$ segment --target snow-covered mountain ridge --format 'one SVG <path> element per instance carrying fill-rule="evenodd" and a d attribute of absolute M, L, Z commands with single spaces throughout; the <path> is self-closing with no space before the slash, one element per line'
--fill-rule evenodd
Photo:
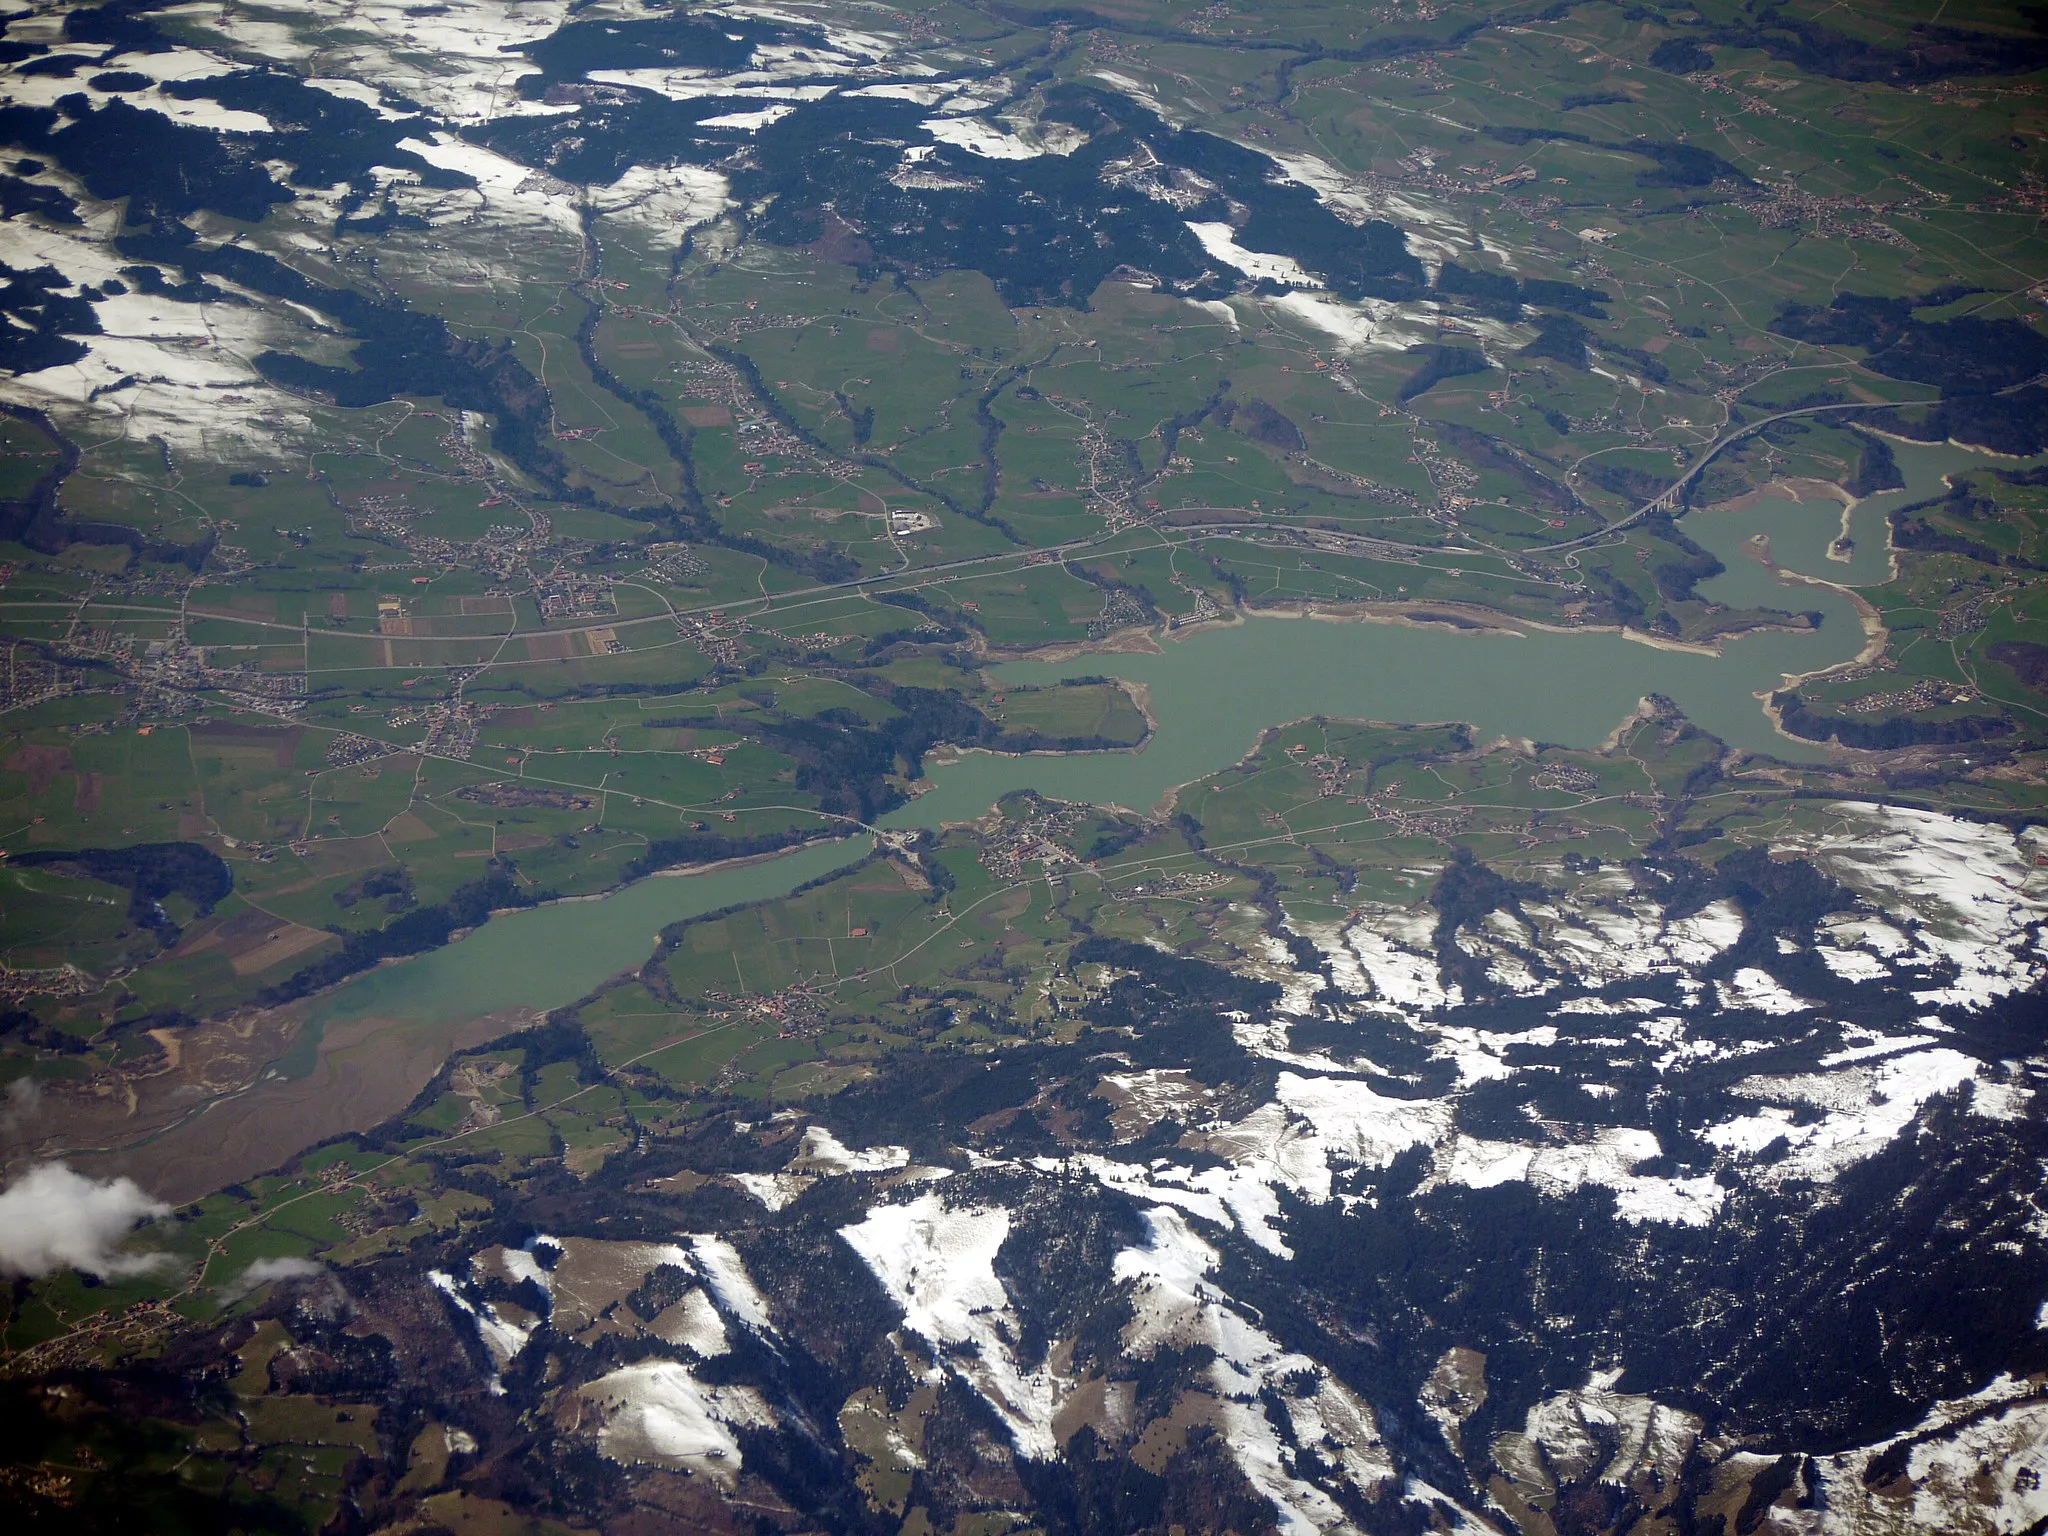
<path fill-rule="evenodd" d="M 701 1300 L 691 1313 L 667 1290 L 596 1319 L 568 1278 L 590 1261 L 533 1263 L 557 1238 L 478 1255 L 468 1285 L 439 1276 L 501 1371 L 553 1329 L 627 1328 L 674 1363 L 625 1366 L 581 1388 L 579 1427 L 615 1460 L 738 1475 L 751 1433 L 812 1434 L 824 1410 L 779 1376 L 828 1329 L 854 1327 L 877 1385 L 835 1407 L 842 1433 L 878 1479 L 943 1476 L 925 1437 L 937 1403 L 982 1419 L 980 1454 L 1021 1468 L 1072 1461 L 1080 1441 L 1153 1470 L 1219 1456 L 1289 1532 L 1378 1531 L 1415 1518 L 1466 1528 L 1542 1529 L 1543 1509 L 1592 1495 L 1652 1518 L 1752 1502 L 1789 1531 L 2005 1530 L 2038 1499 L 2040 1385 L 1979 1364 L 2027 1333 L 2048 1289 L 2034 1060 L 2005 1053 L 2002 1027 L 2036 1005 L 2047 894 L 2039 834 L 1845 802 L 1801 855 L 1841 885 L 1798 922 L 1753 888 L 1690 902 L 1617 877 L 1598 893 L 1458 915 L 1361 906 L 1348 923 L 1276 940 L 1238 976 L 1126 944 L 1098 957 L 1117 975 L 1078 1044 L 960 1066 L 956 1089 L 901 1080 L 843 1096 L 825 1121 L 798 1111 L 704 1133 L 688 1178 L 756 1212 L 707 1270 L 708 1238 L 620 1249 L 619 1297 L 665 1265 Z M 1974 1287 L 2024 1285 L 2025 1322 L 1977 1320 L 1912 1367 L 1854 1343 L 1855 1313 L 1925 1313 L 1963 1273 Z M 1944 1252 L 1911 1212 L 1956 1176 L 1974 1183 L 1973 1241 Z M 1394 1228 L 1442 1245 L 1441 1276 L 1349 1273 Z M 1733 1343 L 1775 1331 L 1778 1360 L 1834 1373 L 1825 1404 Z M 1489 1270 L 1490 1221 L 1541 1256 L 1535 1275 Z M 942 1107 L 982 1075 L 1013 1070 L 1019 1092 L 976 1091 L 971 1128 Z M 1880 1211 L 1879 1266 L 1908 1268 L 1856 1303 Z M 509 1313 L 487 1301 L 493 1275 L 537 1282 Z M 1945 1395 L 1919 1423 L 1899 1413 L 1917 1381 Z M 1787 1315 L 1821 1293 L 1838 1316 Z M 743 1335 L 768 1352 L 748 1365 L 730 1352 Z M 1390 1317 L 1408 1317 L 1412 1342 L 1385 1336 Z"/>

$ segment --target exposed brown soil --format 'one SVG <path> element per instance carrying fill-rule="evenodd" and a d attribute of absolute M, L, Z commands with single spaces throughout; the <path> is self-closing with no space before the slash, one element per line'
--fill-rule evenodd
<path fill-rule="evenodd" d="M 238 975 L 254 975 L 306 953 L 328 941 L 333 936 L 323 931 L 294 924 L 287 924 L 270 934 L 263 943 L 233 958 L 232 967 Z"/>
<path fill-rule="evenodd" d="M 873 248 L 858 229 L 836 214 L 827 212 L 821 221 L 821 236 L 808 247 L 816 255 L 828 261 L 855 266 L 866 266 L 875 260 Z"/>
<path fill-rule="evenodd" d="M 289 921 L 260 910 L 242 913 L 200 934 L 180 946 L 176 956 L 180 959 L 216 951 L 229 960 L 237 975 L 252 975 L 320 946 L 333 935 L 321 930 Z"/>
<path fill-rule="evenodd" d="M 45 794 L 58 773 L 76 771 L 67 748 L 52 746 L 22 746 L 3 764 L 7 769 L 24 773 L 28 777 L 30 796 L 38 798 Z"/>
<path fill-rule="evenodd" d="M 152 1079 L 109 1084 L 90 1097 L 45 1096 L 43 1111 L 32 1125 L 39 1145 L 9 1147 L 10 1162 L 59 1155 L 96 1177 L 127 1175 L 159 1198 L 181 1204 L 274 1168 L 325 1139 L 375 1126 L 403 1109 L 432 1078 L 449 1055 L 532 1023 L 520 1010 L 493 1014 L 439 1027 L 379 1018 L 351 1020 L 327 1026 L 312 1073 L 298 1080 L 261 1076 L 299 1027 L 303 1006 L 247 1016 L 245 1037 L 222 1039 L 233 1032 L 206 1025 L 180 1035 L 182 1060 L 174 1070 L 165 1061 Z M 211 1105 L 193 1114 L 194 1103 L 210 1099 Z"/>
<path fill-rule="evenodd" d="M 286 925 L 266 912 L 252 910 L 239 914 L 192 938 L 176 952 L 182 958 L 218 949 L 231 956 L 245 952 L 263 943 L 270 932 Z"/>
<path fill-rule="evenodd" d="M 194 741 L 220 747 L 267 748 L 272 750 L 276 768 L 291 768 L 296 747 L 303 732 L 301 727 L 272 728 L 248 725 L 232 721 L 212 721 L 188 727 Z"/>
<path fill-rule="evenodd" d="M 548 660 L 563 659 L 582 654 L 581 636 L 573 631 L 551 634 L 536 633 L 525 637 L 529 657 L 536 660 Z"/>
<path fill-rule="evenodd" d="M 15 1124 L 3 1145 L 8 1165 L 60 1156 L 89 1158 L 115 1146 L 131 1146 L 171 1126 L 204 1101 L 244 1088 L 284 1051 L 306 1012 L 304 1004 L 283 1009 L 248 1011 L 179 1031 L 176 1054 L 137 1063 L 87 1081 L 49 1085 L 35 1114 Z"/>

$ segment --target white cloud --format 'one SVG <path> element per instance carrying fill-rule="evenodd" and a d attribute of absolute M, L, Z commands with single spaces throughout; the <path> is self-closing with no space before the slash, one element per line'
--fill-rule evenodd
<path fill-rule="evenodd" d="M 131 1276 L 162 1266 L 169 1256 L 119 1254 L 115 1249 L 137 1224 L 167 1216 L 171 1209 L 125 1177 L 100 1183 L 59 1163 L 41 1164 L 16 1179 L 0 1196 L 0 1273 L 39 1277 L 61 1267 L 72 1267 L 104 1278 Z"/>
<path fill-rule="evenodd" d="M 276 1257 L 256 1260 L 233 1282 L 223 1289 L 232 1296 L 245 1295 L 265 1285 L 276 1283 L 319 1278 L 327 1274 L 326 1266 L 309 1259 L 294 1257 Z"/>

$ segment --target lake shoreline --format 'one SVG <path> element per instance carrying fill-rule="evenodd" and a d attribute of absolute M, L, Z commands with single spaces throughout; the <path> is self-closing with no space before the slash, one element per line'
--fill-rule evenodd
<path fill-rule="evenodd" d="M 1085 672 L 1110 674 L 1140 707 L 1147 736 L 1130 747 L 1009 753 L 980 748 L 938 750 L 915 798 L 879 821 L 885 829 L 924 831 L 977 820 L 1005 795 L 1026 788 L 1056 800 L 1169 814 L 1187 787 L 1228 768 L 1284 723 L 1312 717 L 1366 721 L 1462 721 L 1478 740 L 1542 741 L 1608 751 L 1659 697 L 1734 750 L 1787 761 L 1840 762 L 1851 753 L 1787 733 L 1769 699 L 1776 690 L 1874 661 L 1889 641 L 1880 615 L 1837 565 L 1819 566 L 1834 529 L 1755 499 L 1748 507 L 1789 541 L 1768 573 L 1729 552 L 1748 530 L 1738 521 L 1703 517 L 1698 533 L 1731 567 L 1703 592 L 1733 607 L 1774 609 L 1799 586 L 1839 594 L 1822 632 L 1774 623 L 1706 643 L 1679 641 L 1618 626 L 1549 623 L 1466 602 L 1301 600 L 1245 605 L 1202 625 L 1132 628 L 1099 641 L 979 654 L 997 685 L 1044 686 Z M 330 1059 L 375 1034 L 386 1049 L 407 1054 L 522 1004 L 542 1017 L 606 976 L 645 962 L 660 929 L 694 914 L 771 899 L 854 862 L 850 831 L 837 831 L 781 850 L 666 869 L 598 891 L 501 913 L 448 946 L 365 972 L 304 1003 L 295 1029 L 273 1014 L 242 1047 L 254 1059 L 221 1085 L 220 1103 L 290 1097 L 328 1079 Z M 163 1112 L 118 1141 L 119 1117 L 100 1114 L 83 1155 L 107 1159 L 187 1133 Z M 1847 616 L 1853 611 L 1862 634 L 1853 656 L 1839 657 Z M 1917 484 L 1947 459 L 1903 464 Z M 275 1163 L 291 1155 L 284 1138 L 268 1142 Z M 181 1123 L 197 1126 L 226 1111 L 216 1108 Z M 279 1077 L 282 1046 L 299 1055 Z M 1289 628 L 1257 619 L 1321 620 Z M 1856 564 L 1871 570 L 1875 536 Z"/>

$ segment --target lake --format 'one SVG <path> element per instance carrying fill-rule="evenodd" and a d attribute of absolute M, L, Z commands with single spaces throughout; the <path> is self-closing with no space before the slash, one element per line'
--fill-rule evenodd
<path fill-rule="evenodd" d="M 1767 494 L 1740 511 L 1692 512 L 1682 522 L 1686 535 L 1721 558 L 1728 570 L 1699 586 L 1700 595 L 1729 605 L 1822 613 L 1819 631 L 1766 630 L 1728 638 L 1718 655 L 1660 647 L 1610 631 L 1572 631 L 1523 626 L 1501 631 L 1257 616 L 1168 638 L 1160 654 L 1093 654 L 1062 663 L 1013 662 L 991 669 L 1005 684 L 1042 685 L 1081 675 L 1113 675 L 1147 687 L 1159 728 L 1142 753 L 1008 758 L 977 752 L 931 770 L 929 792 L 888 818 L 888 825 L 927 826 L 979 816 L 1002 794 L 1027 786 L 1053 798 L 1151 809 L 1173 788 L 1225 768 L 1245 753 L 1263 729 L 1312 714 L 1401 722 L 1464 721 L 1484 740 L 1506 735 L 1579 748 L 1597 745 L 1652 691 L 1671 698 L 1694 723 L 1732 745 L 1796 761 L 1820 761 L 1822 749 L 1777 734 L 1758 698 L 1781 687 L 1786 677 L 1837 665 L 1859 654 L 1865 639 L 1854 603 L 1840 590 L 1783 581 L 1743 549 L 1751 534 L 1768 533 L 1777 566 L 1841 585 L 1876 585 L 1890 579 L 1886 518 L 1892 506 L 1940 493 L 1944 473 L 1984 464 L 1984 458 L 1955 448 L 1898 446 L 1895 453 L 1909 486 L 1859 503 L 1852 521 L 1853 557 L 1848 563 L 1827 558 L 1843 521 L 1838 500 Z"/>
<path fill-rule="evenodd" d="M 858 861 L 870 850 L 872 840 L 864 837 L 807 846 L 777 856 L 689 874 L 659 875 L 639 880 L 599 898 L 561 901 L 496 917 L 455 944 L 368 973 L 331 993 L 310 1015 L 309 1026 L 279 1068 L 293 1077 L 310 1070 L 321 1031 L 332 1022 L 371 1017 L 435 1026 L 450 1020 L 515 1009 L 547 1010 L 567 1005 L 610 977 L 646 961 L 665 925 L 733 905 L 773 898 Z"/>
<path fill-rule="evenodd" d="M 930 768 L 927 791 L 885 819 L 890 827 L 932 827 L 978 817 L 1004 795 L 1027 787 L 1051 797 L 1150 810 L 1178 786 L 1229 767 L 1269 728 L 1310 714 L 1404 722 L 1467 721 L 1483 741 L 1504 735 L 1581 748 L 1597 745 L 1651 692 L 1669 697 L 1699 726 L 1733 745 L 1794 760 L 1818 760 L 1820 749 L 1776 734 L 1759 700 L 1794 676 L 1852 659 L 1865 642 L 1853 601 L 1837 588 L 1788 583 L 1745 551 L 1746 539 L 1768 533 L 1774 564 L 1842 586 L 1875 585 L 1890 577 L 1885 521 L 1890 506 L 1939 493 L 1942 474 L 1986 462 L 1962 449 L 1900 445 L 1895 450 L 1909 487 L 1859 503 L 1852 517 L 1853 556 L 1846 562 L 1827 557 L 1843 521 L 1837 500 L 1767 493 L 1745 508 L 1688 514 L 1684 531 L 1728 566 L 1699 590 L 1719 603 L 1822 613 L 1818 631 L 1767 630 L 1727 638 L 1718 654 L 1652 645 L 1617 633 L 1513 625 L 1500 631 L 1258 615 L 1169 638 L 1158 653 L 1091 654 L 1063 663 L 1008 661 L 990 669 L 1004 684 L 1044 684 L 1080 674 L 1114 675 L 1146 688 L 1158 728 L 1141 752 L 1007 757 L 975 752 Z M 774 898 L 855 862 L 872 846 L 864 837 L 683 876 L 646 878 L 605 896 L 499 916 L 455 945 L 358 977 L 319 1002 L 272 1082 L 292 1082 L 316 1071 L 330 1025 L 351 1040 L 370 1023 L 438 1040 L 489 1014 L 559 1008 L 645 959 L 664 925 L 731 905 Z"/>

